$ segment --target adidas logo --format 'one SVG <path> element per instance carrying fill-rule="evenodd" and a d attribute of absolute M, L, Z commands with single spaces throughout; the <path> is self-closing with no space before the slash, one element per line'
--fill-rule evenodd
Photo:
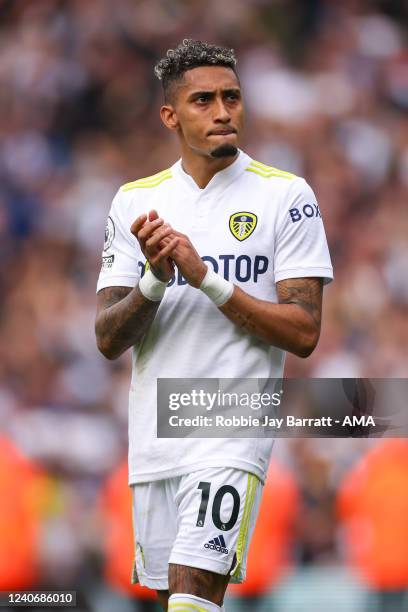
<path fill-rule="evenodd" d="M 211 540 L 204 544 L 204 548 L 215 550 L 222 553 L 227 554 L 228 554 L 229 551 L 226 547 L 225 541 L 223 535 L 220 535 Z"/>

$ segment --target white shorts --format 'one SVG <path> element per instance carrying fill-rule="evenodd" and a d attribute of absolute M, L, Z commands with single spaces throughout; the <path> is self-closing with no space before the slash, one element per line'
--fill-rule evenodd
<path fill-rule="evenodd" d="M 185 475 L 151 482 L 132 485 L 134 534 L 135 538 L 135 558 L 132 581 L 153 589 L 168 590 L 168 564 L 172 563 L 203 569 L 224 575 L 231 574 L 231 582 L 242 582 L 245 578 L 248 543 L 252 535 L 261 499 L 262 484 L 255 475 L 233 468 L 210 468 Z"/>

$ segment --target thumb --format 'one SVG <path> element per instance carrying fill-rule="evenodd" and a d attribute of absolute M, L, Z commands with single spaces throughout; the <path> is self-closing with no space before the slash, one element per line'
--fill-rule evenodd
<path fill-rule="evenodd" d="M 158 212 L 154 209 L 153 209 L 149 211 L 148 216 L 149 221 L 151 222 L 159 218 Z"/>

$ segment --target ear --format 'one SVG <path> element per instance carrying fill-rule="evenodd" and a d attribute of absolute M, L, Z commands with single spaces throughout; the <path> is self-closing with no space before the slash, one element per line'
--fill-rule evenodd
<path fill-rule="evenodd" d="M 179 124 L 176 112 L 172 105 L 163 105 L 160 110 L 160 115 L 161 119 L 164 124 L 168 129 L 175 130 L 178 128 Z"/>

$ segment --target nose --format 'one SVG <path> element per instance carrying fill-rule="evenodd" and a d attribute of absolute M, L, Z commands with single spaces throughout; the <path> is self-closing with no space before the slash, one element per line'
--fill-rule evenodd
<path fill-rule="evenodd" d="M 215 106 L 214 121 L 221 123 L 228 123 L 231 119 L 229 111 L 222 98 L 217 97 L 215 102 Z"/>

